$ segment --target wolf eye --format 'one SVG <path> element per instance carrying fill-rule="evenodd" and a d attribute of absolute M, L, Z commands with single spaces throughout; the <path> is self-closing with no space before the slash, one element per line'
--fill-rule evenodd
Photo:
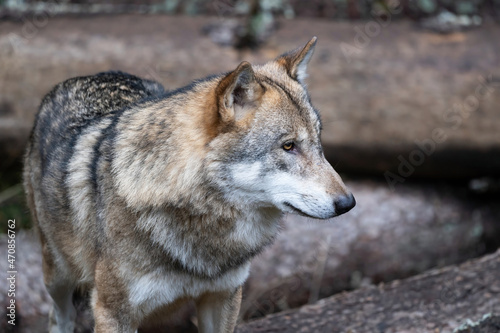
<path fill-rule="evenodd" d="M 287 142 L 283 144 L 282 148 L 286 151 L 291 151 L 295 146 L 294 142 L 292 141 L 288 142 Z"/>

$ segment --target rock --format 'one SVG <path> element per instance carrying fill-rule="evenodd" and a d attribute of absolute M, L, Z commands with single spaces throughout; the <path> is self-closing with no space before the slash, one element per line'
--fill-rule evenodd
<path fill-rule="evenodd" d="M 500 332 L 500 315 L 492 315 L 489 313 L 485 315 L 479 321 L 475 322 L 469 319 L 461 326 L 454 330 L 454 333 L 493 333 Z"/>
<path fill-rule="evenodd" d="M 44 323 L 47 328 L 46 319 L 51 308 L 50 297 L 46 291 L 43 282 L 41 267 L 40 247 L 37 239 L 34 233 L 30 232 L 15 230 L 15 259 L 13 263 L 15 274 L 15 293 L 14 297 L 9 297 L 7 291 L 9 287 L 7 283 L 3 283 L 0 292 L 0 302 L 1 308 L 0 313 L 2 320 L 0 320 L 0 330 L 9 332 L 9 329 L 15 328 L 14 332 L 35 332 L 35 328 L 40 327 L 40 322 Z M 6 323 L 7 306 L 12 298 L 15 300 L 16 307 L 15 316 L 15 327 Z M 9 271 L 14 270 L 8 267 L 7 256 L 5 254 L 5 260 L 0 260 L 0 267 L 2 274 L 7 275 L 1 280 L 5 281 Z M 7 253 L 8 237 L 3 233 L 0 238 L 0 247 L 3 253 Z M 27 331 L 22 331 L 23 328 L 27 328 Z"/>
<path fill-rule="evenodd" d="M 405 280 L 393 282 L 387 285 L 370 286 L 350 293 L 343 293 L 297 309 L 273 315 L 241 325 L 237 328 L 236 333 L 264 332 L 385 332 L 390 333 L 400 332 L 411 333 L 430 332 L 451 333 L 458 328 L 458 332 L 498 332 L 499 324 L 500 294 L 500 252 L 459 265 L 431 271 Z M 479 326 L 485 329 L 466 328 L 467 323 L 480 321 Z"/>

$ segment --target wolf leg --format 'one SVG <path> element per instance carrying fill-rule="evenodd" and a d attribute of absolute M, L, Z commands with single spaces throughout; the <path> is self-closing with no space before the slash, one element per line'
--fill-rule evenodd
<path fill-rule="evenodd" d="M 127 300 L 122 298 L 119 293 L 105 293 L 107 291 L 97 292 L 97 285 L 92 292 L 92 310 L 95 321 L 95 333 L 136 333 L 138 326 L 132 323 L 132 319 L 127 305 Z M 106 282 L 100 281 L 99 279 L 95 281 L 102 288 Z"/>
<path fill-rule="evenodd" d="M 61 283 L 46 286 L 54 302 L 50 313 L 49 324 L 49 333 L 73 333 L 74 329 L 74 323 L 76 315 L 76 311 L 72 302 L 73 291 L 74 289 L 67 284 Z"/>
<path fill-rule="evenodd" d="M 123 313 L 117 316 L 113 315 L 113 311 L 107 308 L 101 303 L 98 301 L 93 307 L 93 312 L 95 320 L 95 333 L 137 333 L 137 327 L 132 327 L 128 321 L 124 321 L 125 314 Z"/>
<path fill-rule="evenodd" d="M 200 333 L 232 333 L 236 325 L 238 315 L 240 307 L 242 292 L 242 287 L 240 286 L 235 290 L 213 293 L 209 293 L 205 294 L 196 301 L 196 305 L 198 314 L 198 324 Z"/>
<path fill-rule="evenodd" d="M 50 249 L 47 240 L 43 231 L 41 230 L 39 216 L 44 216 L 44 209 L 39 207 L 45 207 L 39 202 L 38 207 L 36 204 L 37 200 L 33 186 L 33 180 L 40 176 L 40 170 L 36 167 L 33 169 L 29 160 L 27 159 L 25 164 L 24 177 L 24 185 L 27 197 L 27 202 L 31 211 L 34 227 L 40 239 L 42 255 L 42 266 L 44 281 L 46 288 L 54 302 L 49 315 L 49 323 L 48 332 L 53 333 L 63 333 L 68 332 L 73 333 L 74 329 L 74 322 L 76 315 L 76 311 L 72 303 L 72 298 L 74 289 L 72 284 L 60 279 L 67 274 L 59 271 L 56 265 L 56 259 L 54 254 Z M 31 152 L 33 143 L 29 142 L 26 157 L 31 156 Z"/>
<path fill-rule="evenodd" d="M 49 322 L 49 333 L 64 333 L 68 332 L 73 333 L 74 329 L 74 323 L 76 316 L 76 310 L 72 301 L 74 289 L 74 284 L 67 278 L 68 274 L 57 267 L 54 255 L 50 250 L 43 232 L 39 232 L 42 248 L 42 266 L 44 278 L 44 282 L 47 290 L 53 300 L 53 305 L 50 313 Z"/>

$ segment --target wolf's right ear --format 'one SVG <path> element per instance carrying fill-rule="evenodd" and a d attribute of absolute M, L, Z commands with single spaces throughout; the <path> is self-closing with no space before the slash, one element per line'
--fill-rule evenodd
<path fill-rule="evenodd" d="M 255 79 L 253 68 L 249 62 L 243 61 L 236 69 L 225 76 L 218 85 L 216 89 L 216 95 L 218 100 L 219 112 L 222 121 L 226 123 L 244 118 L 247 113 L 255 107 L 261 96 L 263 88 L 261 86 Z"/>
<path fill-rule="evenodd" d="M 313 54 L 317 40 L 317 37 L 313 37 L 303 48 L 299 48 L 295 50 L 286 53 L 278 57 L 276 60 L 288 73 L 292 78 L 298 81 L 303 84 L 305 79 L 307 75 L 307 66 Z"/>

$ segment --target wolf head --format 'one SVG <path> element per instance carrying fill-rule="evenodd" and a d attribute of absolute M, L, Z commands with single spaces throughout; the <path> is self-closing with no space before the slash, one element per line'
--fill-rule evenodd
<path fill-rule="evenodd" d="M 302 48 L 289 52 L 262 66 L 253 66 L 247 62 L 243 62 L 234 70 L 223 77 L 214 91 L 219 115 L 219 134 L 208 144 L 218 184 L 222 186 L 225 196 L 230 200 L 248 205 L 277 208 L 283 212 L 294 213 L 315 218 L 326 219 L 345 213 L 355 206 L 355 201 L 337 173 L 324 157 L 320 139 L 321 127 L 320 115 L 312 105 L 304 81 L 306 74 L 307 65 L 313 53 L 316 42 L 315 36 Z"/>

